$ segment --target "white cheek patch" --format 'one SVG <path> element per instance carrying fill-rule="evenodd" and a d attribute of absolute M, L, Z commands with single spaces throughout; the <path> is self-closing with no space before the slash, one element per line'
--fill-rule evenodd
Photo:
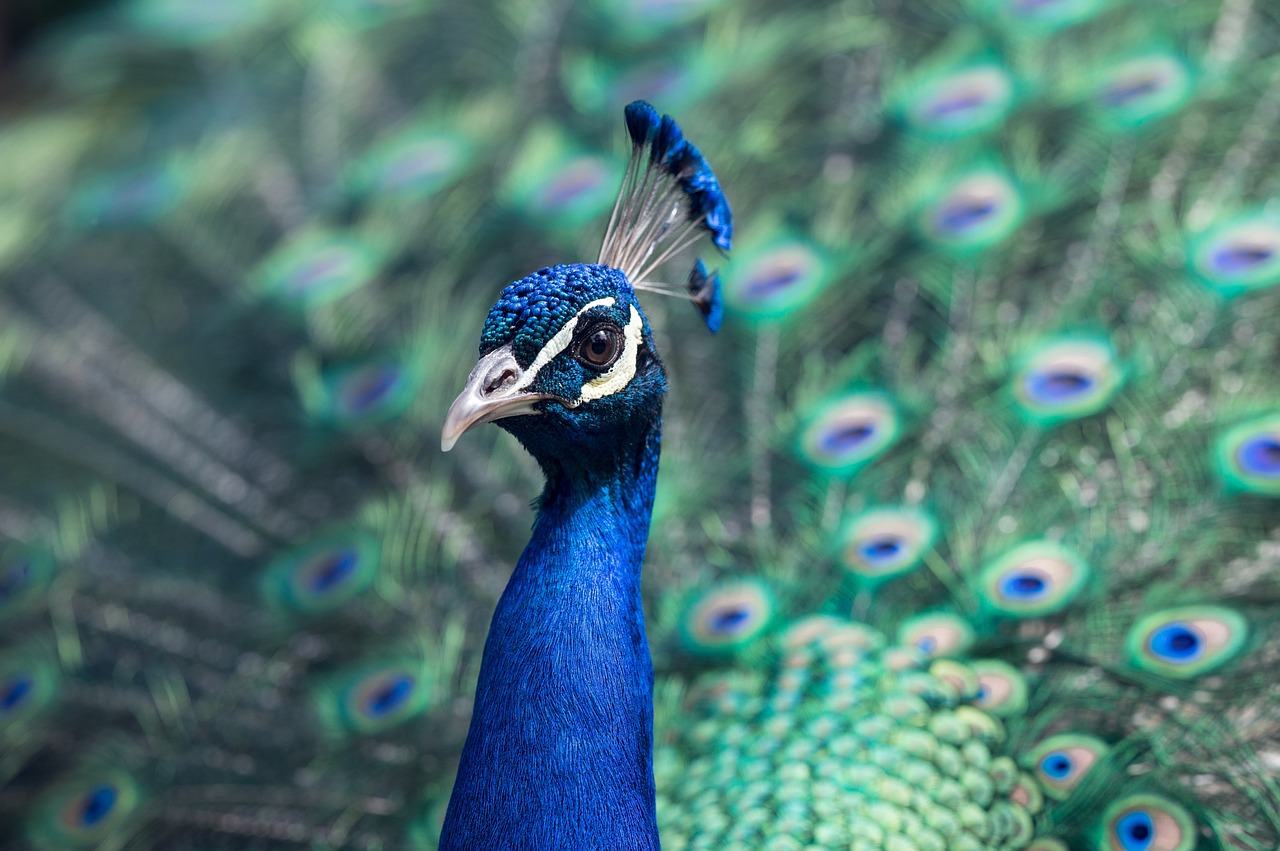
<path fill-rule="evenodd" d="M 585 384 L 582 389 L 578 402 L 584 402 L 609 396 L 627 386 L 635 375 L 637 368 L 638 354 L 642 339 L 642 320 L 637 308 L 630 306 L 630 320 L 624 330 L 624 350 L 610 370 Z"/>
<path fill-rule="evenodd" d="M 531 385 L 536 378 L 540 370 L 566 349 L 572 340 L 578 319 L 586 312 L 597 307 L 614 305 L 616 301 L 612 296 L 589 302 L 554 335 L 544 346 L 524 373 L 525 377 L 517 389 L 524 389 Z"/>

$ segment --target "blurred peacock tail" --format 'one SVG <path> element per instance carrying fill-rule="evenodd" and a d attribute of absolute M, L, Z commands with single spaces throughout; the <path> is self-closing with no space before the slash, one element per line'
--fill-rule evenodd
<path fill-rule="evenodd" d="M 1280 589 L 1280 147 L 1280 18 L 1257 0 L 951 0 L 927 4 L 507 0 L 464 4 L 407 0 L 129 0 L 63 26 L 27 57 L 0 131 L 0 848 L 436 848 L 466 738 L 490 619 L 529 536 L 542 470 L 511 437 L 478 427 L 446 455 L 435 446 L 499 290 L 539 269 L 597 260 L 693 302 L 637 294 L 669 383 L 642 591 L 653 669 L 653 767 L 658 832 L 666 849 L 1266 849 L 1280 842 L 1277 735 Z M 732 258 L 600 252 L 626 212 L 617 188 L 642 186 L 652 146 L 635 156 L 637 98 L 670 112 L 711 161 L 735 211 Z M 698 238 L 730 223 L 710 200 L 698 206 Z M 548 837 L 543 847 L 593 847 L 594 836 Z"/>

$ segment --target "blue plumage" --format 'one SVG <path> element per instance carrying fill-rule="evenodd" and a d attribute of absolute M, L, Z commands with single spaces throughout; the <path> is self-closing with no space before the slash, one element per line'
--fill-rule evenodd
<path fill-rule="evenodd" d="M 473 716 L 440 841 L 444 850 L 543 847 L 551 836 L 563 848 L 658 848 L 653 761 L 653 675 L 640 600 L 640 569 L 654 500 L 665 373 L 635 291 L 678 211 L 653 201 L 655 171 L 669 178 L 668 201 L 687 196 L 687 223 L 711 230 L 717 243 L 727 250 L 731 228 L 728 208 L 711 168 L 673 120 L 639 101 L 626 108 L 625 121 L 634 146 L 633 168 L 648 145 L 651 165 L 642 177 L 629 169 L 600 264 L 568 264 L 541 269 L 505 288 L 489 312 L 481 337 L 479 362 L 445 420 L 444 448 L 475 424 L 496 421 L 526 447 L 547 475 L 533 534 L 497 607 L 484 651 Z M 718 278 L 698 262 L 689 276 L 689 294 L 714 332 L 724 315 Z M 688 244 L 687 235 L 664 247 L 657 262 Z M 668 217 L 655 236 L 651 228 L 660 216 Z"/>
<path fill-rule="evenodd" d="M 517 363 L 526 368 L 550 337 L 587 302 L 617 294 L 630 300 L 633 289 L 619 271 L 605 266 L 582 264 L 564 264 L 541 269 L 507 286 L 489 312 L 481 335 L 480 354 L 486 354 L 505 344 L 511 344 Z"/>
<path fill-rule="evenodd" d="M 560 837 L 565 848 L 657 848 L 652 755 L 652 672 L 640 601 L 640 574 L 657 472 L 661 403 L 667 384 L 646 323 L 641 319 L 641 344 L 626 347 L 618 357 L 634 359 L 635 375 L 617 392 L 571 406 L 594 373 L 575 358 L 575 340 L 543 365 L 528 384 L 530 394 L 557 393 L 558 399 L 543 398 L 536 412 L 502 419 L 500 424 L 519 438 L 546 471 L 547 482 L 532 537 L 497 608 L 485 649 L 472 722 L 445 824 L 441 849 L 539 847 L 550 836 Z M 632 288 L 616 269 L 572 264 L 543 270 L 508 287 L 492 310 L 483 335 L 482 352 L 489 356 L 510 346 L 524 353 L 513 360 L 521 370 L 534 365 L 561 328 L 568 327 L 577 338 L 626 314 L 639 315 Z M 600 299 L 613 304 L 587 307 Z"/>
<path fill-rule="evenodd" d="M 658 848 L 652 765 L 652 671 L 640 603 L 640 568 L 657 467 L 658 423 L 649 421 L 622 438 L 633 464 L 590 467 L 550 479 L 533 536 L 497 608 L 486 645 L 471 726 L 442 835 L 441 849 L 534 848 L 557 836 L 563 848 Z"/>
<path fill-rule="evenodd" d="M 708 328 L 713 333 L 718 331 L 723 321 L 724 309 L 723 292 L 718 272 L 708 272 L 703 262 L 698 259 L 690 272 L 688 280 L 688 289 L 691 297 L 701 313 Z"/>

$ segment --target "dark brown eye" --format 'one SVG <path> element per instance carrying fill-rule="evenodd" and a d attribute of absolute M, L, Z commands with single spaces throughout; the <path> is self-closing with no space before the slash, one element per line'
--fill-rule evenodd
<path fill-rule="evenodd" d="M 611 325 L 603 325 L 592 328 L 577 346 L 576 358 L 586 366 L 597 371 L 604 371 L 614 363 L 622 349 L 622 335 L 620 329 Z"/>

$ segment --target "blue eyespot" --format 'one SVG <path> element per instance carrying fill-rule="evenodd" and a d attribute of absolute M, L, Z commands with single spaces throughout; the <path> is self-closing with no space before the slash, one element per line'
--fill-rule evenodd
<path fill-rule="evenodd" d="M 937 638 L 931 635 L 926 635 L 915 640 L 913 645 L 927 655 L 931 655 L 938 646 L 938 642 Z"/>
<path fill-rule="evenodd" d="M 93 828 L 109 816 L 117 803 L 119 796 L 118 792 L 114 786 L 106 784 L 101 784 L 90 790 L 83 798 L 79 816 L 79 826 L 85 828 Z"/>
<path fill-rule="evenodd" d="M 1201 656 L 1203 649 L 1200 637 L 1185 623 L 1175 622 L 1162 627 L 1152 632 L 1148 640 L 1148 646 L 1151 652 L 1161 659 L 1176 664 L 1193 662 Z"/>
<path fill-rule="evenodd" d="M 342 411 L 349 418 L 358 418 L 369 413 L 393 397 L 398 384 L 404 376 L 404 372 L 398 364 L 376 364 L 353 372 L 343 377 L 340 383 L 339 399 Z"/>
<path fill-rule="evenodd" d="M 439 191 L 464 174 L 472 159 L 472 143 L 468 137 L 442 121 L 421 121 L 404 126 L 376 143 L 359 159 L 350 165 L 348 183 L 354 192 L 384 198 L 414 201 L 423 199 Z"/>
<path fill-rule="evenodd" d="M 135 780 L 125 772 L 88 767 L 61 783 L 45 796 L 41 816 L 28 824 L 34 848 L 100 847 L 107 835 L 120 827 L 138 806 L 140 790 Z"/>
<path fill-rule="evenodd" d="M 1250 474 L 1269 478 L 1280 477 L 1280 437 L 1267 434 L 1244 441 L 1236 452 L 1241 469 Z"/>
<path fill-rule="evenodd" d="M 925 114 L 932 118 L 939 119 L 950 117 L 970 111 L 979 106 L 983 105 L 987 100 L 985 93 L 975 91 L 959 92 L 948 98 L 940 99 L 930 104 L 925 110 Z"/>
<path fill-rule="evenodd" d="M 990 608 L 1008 617 L 1039 617 L 1060 610 L 1078 596 L 1085 586 L 1090 575 L 1088 565 L 1074 553 L 1054 543 L 1046 541 L 1031 541 L 1018 546 L 988 565 L 978 577 L 981 597 Z"/>
<path fill-rule="evenodd" d="M 1064 751 L 1053 751 L 1042 758 L 1040 765 L 1041 771 L 1048 777 L 1054 780 L 1065 780 L 1070 774 L 1074 764 L 1071 759 Z"/>
<path fill-rule="evenodd" d="M 1194 821 L 1186 810 L 1174 800 L 1155 794 L 1138 794 L 1121 798 L 1109 807 L 1100 825 L 1101 843 L 1107 851 L 1190 851 L 1196 846 L 1199 835 Z"/>
<path fill-rule="evenodd" d="M 1227 431 L 1217 440 L 1215 452 L 1219 473 L 1230 487 L 1267 496 L 1280 496 L 1280 412 L 1274 412 L 1259 419 L 1238 424 Z"/>
<path fill-rule="evenodd" d="M 252 274 L 255 284 L 260 291 L 283 305 L 298 308 L 313 308 L 328 304 L 362 288 L 374 280 L 384 259 L 381 250 L 353 235 L 338 231 L 314 230 L 294 235 L 264 258 Z"/>
<path fill-rule="evenodd" d="M 48 585 L 56 566 L 51 554 L 44 550 L 17 545 L 0 548 L 0 614 L 11 611 L 16 611 L 42 598 L 41 592 Z"/>
<path fill-rule="evenodd" d="M 420 359 L 411 356 L 387 357 L 328 368 L 315 379 L 312 373 L 305 373 L 298 387 L 304 406 L 315 416 L 342 428 L 354 430 L 383 424 L 403 414 L 415 399 L 423 373 Z"/>
<path fill-rule="evenodd" d="M 1019 227 L 1023 219 L 1023 198 L 1010 176 L 1002 170 L 983 168 L 965 172 L 949 180 L 924 208 L 918 224 L 922 237 L 943 247 L 964 252 L 982 250 L 1004 239 Z"/>
<path fill-rule="evenodd" d="M 0 605 L 17 596 L 27 586 L 31 573 L 32 564 L 29 559 L 21 557 L 0 568 Z"/>
<path fill-rule="evenodd" d="M 1130 663 L 1137 668 L 1180 679 L 1190 679 L 1224 665 L 1243 649 L 1248 639 L 1249 624 L 1242 614 L 1226 607 L 1213 605 L 1194 605 L 1154 612 L 1139 619 L 1129 631 L 1126 642 Z"/>
<path fill-rule="evenodd" d="M 931 549 L 938 533 L 936 521 L 929 515 L 915 508 L 887 506 L 869 509 L 853 516 L 846 522 L 840 536 L 842 565 L 862 581 L 877 583 L 902 575 L 916 568 Z"/>
<path fill-rule="evenodd" d="M 1191 247 L 1187 255 L 1191 271 L 1202 281 L 1227 296 L 1275 285 L 1280 279 L 1280 223 L 1272 212 L 1252 211 L 1222 221 L 1199 234 L 1189 234 Z"/>
<path fill-rule="evenodd" d="M 359 530 L 332 534 L 287 551 L 275 559 L 264 576 L 264 592 L 271 601 L 300 613 L 317 614 L 335 609 L 357 596 L 373 582 L 378 570 L 379 548 L 377 541 Z"/>
<path fill-rule="evenodd" d="M 821 403 L 806 417 L 807 423 L 799 435 L 799 453 L 813 466 L 831 473 L 850 473 L 882 454 L 898 437 L 901 429 L 896 410 L 888 397 L 874 392 L 850 394 Z"/>
<path fill-rule="evenodd" d="M 1099 99 L 1108 106 L 1121 106 L 1131 102 L 1143 96 L 1159 91 L 1166 82 L 1156 76 L 1146 76 L 1120 80 L 1115 85 L 1105 89 Z"/>
<path fill-rule="evenodd" d="M 1066 800 L 1098 761 L 1105 758 L 1110 749 L 1105 742 L 1091 735 L 1067 732 L 1053 735 L 1036 744 L 1029 754 L 1029 761 L 1045 795 L 1055 800 Z"/>
<path fill-rule="evenodd" d="M 21 706 L 34 691 L 35 683 L 30 677 L 23 675 L 18 675 L 0 685 L 0 715 L 9 714 Z"/>
<path fill-rule="evenodd" d="M 1020 572 L 1011 572 L 1003 577 L 1000 581 L 1000 592 L 1003 597 L 1013 600 L 1024 601 L 1032 601 L 1041 599 L 1049 592 L 1050 588 L 1049 584 L 1044 577 L 1033 573 Z"/>
<path fill-rule="evenodd" d="M 1095 92 L 1096 103 L 1108 123 L 1121 128 L 1132 128 L 1167 115 L 1181 108 L 1191 97 L 1193 80 L 1187 65 L 1177 56 L 1167 53 L 1153 53 L 1146 56 L 1125 61 L 1103 71 Z"/>
<path fill-rule="evenodd" d="M 787 288 L 802 278 L 806 270 L 795 268 L 768 268 L 763 274 L 749 279 L 742 289 L 742 293 L 745 297 L 753 299 L 766 299 Z"/>
<path fill-rule="evenodd" d="M 957 235 L 986 221 L 998 210 L 998 204 L 994 199 L 972 198 L 958 198 L 945 203 L 936 218 L 940 230 Z"/>
<path fill-rule="evenodd" d="M 315 561 L 309 572 L 310 574 L 306 581 L 309 588 L 316 593 L 325 592 L 339 585 L 354 573 L 358 562 L 359 555 L 354 549 L 344 548 L 331 553 L 324 554 Z"/>
<path fill-rule="evenodd" d="M 726 608 L 712 614 L 708 620 L 708 628 L 713 632 L 724 635 L 731 634 L 741 629 L 749 624 L 753 613 L 745 608 Z"/>
<path fill-rule="evenodd" d="M 415 685 L 414 679 L 407 675 L 398 675 L 389 678 L 370 692 L 365 705 L 368 712 L 374 716 L 384 716 L 404 704 L 411 695 Z"/>
<path fill-rule="evenodd" d="M 1237 274 L 1249 272 L 1275 258 L 1276 252 L 1273 247 L 1264 245 L 1228 244 L 1212 251 L 1209 256 L 1211 266 L 1213 270 L 1225 274 Z"/>
<path fill-rule="evenodd" d="M 892 562 L 905 551 L 906 542 L 899 537 L 887 537 L 872 538 L 863 542 L 859 548 L 859 552 L 867 562 L 877 566 Z"/>
<path fill-rule="evenodd" d="M 1059 370 L 1031 374 L 1026 379 L 1025 385 L 1028 396 L 1034 400 L 1049 404 L 1074 400 L 1091 390 L 1096 382 L 1093 376 L 1077 371 Z"/>
<path fill-rule="evenodd" d="M 681 638 L 686 651 L 703 655 L 730 652 L 751 643 L 770 626 L 774 612 L 774 598 L 768 587 L 754 579 L 728 581 L 705 591 L 689 605 L 682 617 L 681 626 Z"/>
<path fill-rule="evenodd" d="M 1004 68 L 993 62 L 983 62 L 945 72 L 913 86 L 900 105 L 908 125 L 922 134 L 937 138 L 957 138 L 993 127 L 1004 119 L 1012 109 L 1014 98 L 1014 80 Z"/>
<path fill-rule="evenodd" d="M 777 238 L 760 247 L 735 257 L 726 271 L 724 283 L 726 300 L 730 307 L 746 315 L 761 318 L 777 318 L 804 307 L 826 286 L 830 275 L 829 265 L 817 247 L 797 239 Z"/>
<path fill-rule="evenodd" d="M 852 423 L 850 424 L 838 424 L 820 435 L 818 442 L 821 449 L 827 453 L 836 454 L 855 450 L 873 436 L 876 431 L 874 423 Z"/>
<path fill-rule="evenodd" d="M 535 209 L 546 214 L 557 214 L 584 205 L 594 207 L 601 190 L 613 175 L 608 163 L 598 157 L 584 156 L 565 165 L 544 183 L 534 197 Z"/>
<path fill-rule="evenodd" d="M 1147 851 L 1155 837 L 1155 827 L 1150 815 L 1143 811 L 1134 811 L 1123 816 L 1117 820 L 1115 829 L 1116 835 L 1125 851 Z"/>
<path fill-rule="evenodd" d="M 340 728 L 343 733 L 367 734 L 381 732 L 421 713 L 429 704 L 432 690 L 421 660 L 414 659 L 392 664 L 383 663 L 358 669 L 332 685 L 322 687 L 317 697 L 317 708 L 326 722 Z"/>
<path fill-rule="evenodd" d="M 1108 341 L 1081 337 L 1060 337 L 1043 340 L 1022 357 L 1011 387 L 1017 403 L 1025 417 L 1037 421 L 1059 421 L 1095 413 L 1105 407 L 1122 384 L 1124 377 Z"/>
<path fill-rule="evenodd" d="M 0 732 L 13 732 L 19 724 L 29 719 L 38 718 L 43 709 L 54 699 L 60 684 L 59 669 L 45 648 L 38 645 L 11 651 L 0 657 Z"/>

